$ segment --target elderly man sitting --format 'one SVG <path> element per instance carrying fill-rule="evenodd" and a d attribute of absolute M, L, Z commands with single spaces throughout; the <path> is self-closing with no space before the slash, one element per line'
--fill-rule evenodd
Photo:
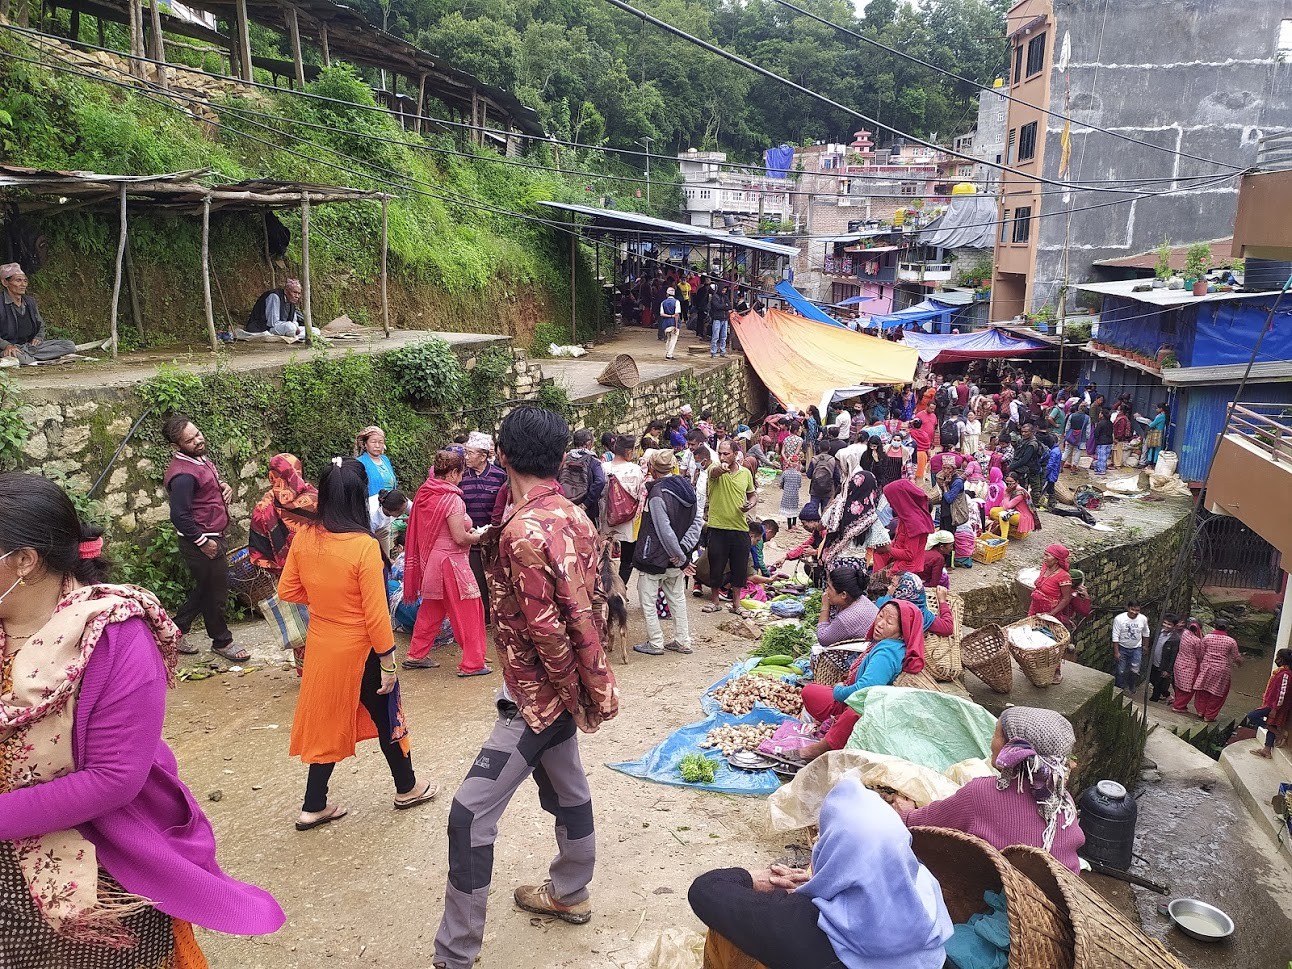
<path fill-rule="evenodd" d="M 302 297 L 302 287 L 299 279 L 289 278 L 282 287 L 265 292 L 259 298 L 250 313 L 244 330 L 249 335 L 269 334 L 290 339 L 302 338 L 305 334 L 305 323 L 299 307 Z M 315 327 L 314 336 L 322 335 Z"/>
<path fill-rule="evenodd" d="M 0 265 L 0 282 L 4 291 L 0 299 L 0 365 L 14 366 L 3 361 L 16 360 L 19 365 L 33 366 L 38 363 L 52 361 L 76 352 L 76 346 L 72 341 L 63 339 L 46 340 L 46 326 L 33 297 L 27 295 L 28 279 L 18 262 Z"/>

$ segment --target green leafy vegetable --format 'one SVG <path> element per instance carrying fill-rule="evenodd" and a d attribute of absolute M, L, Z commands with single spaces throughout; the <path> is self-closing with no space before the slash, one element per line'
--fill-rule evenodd
<path fill-rule="evenodd" d="M 688 783 L 712 783 L 716 775 L 716 763 L 701 753 L 692 753 L 683 757 L 679 763 L 678 770 L 683 780 Z"/>

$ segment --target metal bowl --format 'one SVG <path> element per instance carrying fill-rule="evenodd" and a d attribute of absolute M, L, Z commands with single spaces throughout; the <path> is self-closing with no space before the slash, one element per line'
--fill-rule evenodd
<path fill-rule="evenodd" d="M 1222 910 L 1209 904 L 1193 898 L 1179 898 L 1171 901 L 1167 907 L 1168 914 L 1175 923 L 1185 934 L 1202 941 L 1215 942 L 1226 938 L 1233 934 L 1235 927 L 1233 920 Z"/>

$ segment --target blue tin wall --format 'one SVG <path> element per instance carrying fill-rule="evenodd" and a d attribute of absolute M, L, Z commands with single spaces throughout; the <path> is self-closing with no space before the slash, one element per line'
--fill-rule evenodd
<path fill-rule="evenodd" d="M 1186 482 L 1197 483 L 1203 480 L 1218 436 L 1222 431 L 1228 406 L 1238 388 L 1237 384 L 1181 388 L 1175 398 L 1179 413 L 1173 414 L 1174 434 L 1170 440 L 1171 448 L 1179 454 L 1179 473 Z M 1250 403 L 1292 404 L 1292 382 L 1277 383 L 1248 383 L 1242 399 Z"/>

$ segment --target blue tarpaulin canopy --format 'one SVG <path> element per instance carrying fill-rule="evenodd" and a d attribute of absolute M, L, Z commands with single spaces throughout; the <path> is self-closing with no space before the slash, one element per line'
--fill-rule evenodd
<path fill-rule="evenodd" d="M 841 306 L 846 306 L 855 305 L 877 298 L 869 295 L 854 295 L 844 299 L 834 305 Z"/>
<path fill-rule="evenodd" d="M 939 364 L 988 357 L 1013 357 L 1028 354 L 1047 348 L 1047 344 L 1040 341 L 1013 336 L 993 328 L 964 334 L 930 334 L 918 332 L 911 332 L 904 335 L 903 342 L 906 346 L 916 349 L 922 361 L 928 364 Z"/>
<path fill-rule="evenodd" d="M 804 296 L 787 281 L 780 281 L 775 288 L 775 292 L 788 303 L 800 315 L 815 321 L 835 326 L 845 326 L 841 322 L 831 317 Z"/>
<path fill-rule="evenodd" d="M 891 314 L 880 316 L 872 316 L 872 324 L 878 323 L 882 329 L 890 329 L 900 326 L 904 327 L 922 324 L 931 320 L 942 322 L 949 321 L 956 308 L 941 304 L 932 299 L 927 299 L 904 310 Z"/>

